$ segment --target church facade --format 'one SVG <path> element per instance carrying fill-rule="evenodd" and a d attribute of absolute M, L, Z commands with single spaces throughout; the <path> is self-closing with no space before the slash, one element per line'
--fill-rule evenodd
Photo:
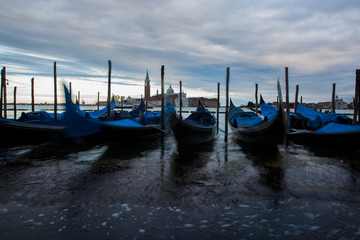
<path fill-rule="evenodd" d="M 182 107 L 197 107 L 199 101 L 206 107 L 217 107 L 217 98 L 212 99 L 200 97 L 198 98 L 187 98 L 186 92 L 175 93 L 174 89 L 170 85 L 164 94 L 165 105 L 168 98 L 170 102 L 174 107 L 180 107 L 180 93 L 182 100 Z M 151 95 L 151 81 L 149 77 L 148 71 L 147 70 L 146 75 L 144 82 L 144 102 L 148 101 L 147 105 L 149 108 L 154 107 L 161 107 L 161 103 L 162 97 L 161 93 L 157 90 L 155 95 Z M 136 105 L 140 103 L 141 99 L 132 99 L 132 105 Z"/>
<path fill-rule="evenodd" d="M 148 106 L 151 107 L 161 107 L 161 102 L 162 96 L 157 90 L 156 95 L 151 96 L 150 93 L 150 86 L 151 88 L 150 81 L 150 80 L 148 72 L 147 70 L 144 86 L 144 101 L 148 100 Z M 171 104 L 175 107 L 179 107 L 180 105 L 180 93 L 175 93 L 171 86 L 171 84 L 164 94 L 165 100 L 165 104 L 166 102 L 167 97 L 168 98 Z M 184 107 L 188 107 L 189 103 L 188 104 L 188 100 L 186 97 L 186 93 L 182 92 L 181 94 L 182 100 L 182 106 Z"/>

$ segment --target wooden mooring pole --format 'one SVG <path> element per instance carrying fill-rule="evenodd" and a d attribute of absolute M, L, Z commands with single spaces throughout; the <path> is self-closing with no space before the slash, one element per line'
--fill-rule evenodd
<path fill-rule="evenodd" d="M 110 101 L 111 95 L 110 97 L 111 93 L 111 69 L 112 65 L 110 60 L 108 60 L 108 68 L 109 66 L 108 75 L 108 88 L 107 105 L 107 120 L 109 121 L 111 116 L 110 115 Z M 78 97 L 80 98 L 80 96 Z M 78 100 L 80 101 L 80 99 Z"/>
<path fill-rule="evenodd" d="M 32 105 L 32 112 L 36 111 L 35 110 L 35 102 L 34 87 L 34 76 L 31 80 L 31 97 L 32 101 L 31 99 Z"/>
<path fill-rule="evenodd" d="M 164 130 L 165 130 L 165 125 L 164 120 L 165 120 L 164 116 L 165 118 L 164 107 L 164 96 L 165 98 L 164 93 L 164 65 L 162 65 L 161 68 L 161 97 L 162 95 L 161 100 L 161 129 Z"/>
<path fill-rule="evenodd" d="M 359 111 L 360 103 L 359 105 L 360 91 L 360 69 L 356 69 L 356 73 L 355 90 L 355 96 L 353 104 L 354 111 L 353 120 L 353 124 L 357 124 L 356 123 L 358 120 L 359 115 Z"/>
<path fill-rule="evenodd" d="M 99 111 L 99 110 L 100 102 L 99 104 L 100 96 L 100 92 L 98 92 L 97 103 L 97 111 Z"/>
<path fill-rule="evenodd" d="M 73 83 L 69 82 L 69 87 L 70 97 L 71 102 L 72 100 L 72 84 Z"/>
<path fill-rule="evenodd" d="M 6 120 L 7 116 L 7 90 L 6 73 L 6 69 L 4 66 L 2 72 L 3 82 L 2 86 L 3 90 L 3 101 L 4 105 L 3 107 L 4 113 L 3 115 Z"/>
<path fill-rule="evenodd" d="M 290 111 L 289 94 L 289 88 L 288 71 L 288 67 L 285 67 L 285 80 L 286 94 L 286 98 L 285 96 L 286 100 L 286 127 L 288 131 L 289 128 L 289 117 Z"/>
<path fill-rule="evenodd" d="M 57 75 L 56 66 L 56 62 L 54 62 L 54 121 L 57 121 Z"/>
<path fill-rule="evenodd" d="M 179 108 L 180 106 L 179 111 L 179 115 L 181 120 L 182 118 L 182 81 L 180 81 L 180 97 L 179 100 L 180 98 L 179 106 L 180 104 Z"/>
<path fill-rule="evenodd" d="M 256 111 L 256 115 L 258 115 L 258 85 L 256 82 L 255 87 L 255 101 Z"/>
<path fill-rule="evenodd" d="M 4 67 L 1 71 L 1 80 L 0 85 L 1 83 L 0 92 L 0 118 L 4 117 L 3 116 L 3 92 L 5 91 L 3 91 L 5 79 L 4 81 Z"/>
<path fill-rule="evenodd" d="M 227 144 L 228 140 L 228 116 L 229 100 L 229 81 L 230 73 L 230 69 L 231 68 L 227 67 L 226 84 L 226 102 L 225 119 L 225 141 Z"/>
<path fill-rule="evenodd" d="M 299 89 L 299 85 L 296 85 L 295 97 L 294 106 L 294 111 L 296 114 L 297 110 L 298 96 Z"/>
<path fill-rule="evenodd" d="M 14 119 L 15 121 L 17 117 L 16 112 L 17 112 L 16 105 L 16 96 L 17 88 L 15 85 L 14 90 Z"/>
<path fill-rule="evenodd" d="M 216 119 L 217 133 L 219 130 L 219 116 L 220 100 L 220 83 L 218 83 L 217 86 L 217 110 Z"/>
<path fill-rule="evenodd" d="M 336 85 L 337 84 L 333 83 L 332 94 L 332 104 L 331 108 L 332 106 L 331 112 L 334 113 L 335 113 L 335 93 Z"/>

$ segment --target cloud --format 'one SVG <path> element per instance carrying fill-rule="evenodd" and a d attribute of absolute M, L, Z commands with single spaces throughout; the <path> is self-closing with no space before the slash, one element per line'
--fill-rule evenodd
<path fill-rule="evenodd" d="M 0 9 L 0 46 L 3 65 L 7 67 L 9 75 L 47 76 L 51 80 L 54 60 L 58 63 L 59 76 L 73 79 L 86 90 L 85 78 L 102 86 L 107 78 L 107 61 L 111 59 L 113 66 L 114 82 L 136 88 L 142 86 L 146 70 L 149 69 L 155 92 L 160 85 L 160 66 L 165 65 L 166 84 L 176 85 L 180 80 L 187 89 L 189 95 L 216 92 L 216 86 L 218 82 L 225 86 L 226 67 L 231 67 L 231 91 L 245 100 L 253 100 L 254 84 L 258 82 L 268 99 L 276 98 L 276 88 L 275 83 L 278 76 L 283 82 L 285 65 L 289 67 L 291 75 L 291 88 L 300 83 L 301 89 L 310 101 L 322 101 L 327 97 L 327 93 L 314 93 L 314 87 L 329 86 L 334 82 L 338 84 L 339 94 L 351 98 L 355 67 L 359 68 L 359 55 L 356 50 L 360 38 L 357 25 L 360 20 L 360 7 L 356 0 L 336 1 L 256 1 L 223 1 L 217 0 L 203 1 L 117 1 L 113 0 L 97 1 L 91 0 L 67 1 L 5 1 L 6 8 Z M 131 80 L 131 83 L 121 82 L 125 79 Z"/>

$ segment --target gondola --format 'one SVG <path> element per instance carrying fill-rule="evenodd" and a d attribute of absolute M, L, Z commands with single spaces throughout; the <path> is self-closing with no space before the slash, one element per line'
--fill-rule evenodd
<path fill-rule="evenodd" d="M 253 112 L 246 112 L 239 108 L 235 107 L 231 100 L 230 102 L 229 115 L 229 120 L 230 127 L 233 133 L 240 141 L 270 145 L 273 145 L 283 143 L 285 138 L 285 126 L 283 106 L 282 99 L 281 91 L 279 81 L 277 85 L 279 99 L 278 110 L 274 109 L 271 111 L 268 109 L 269 115 L 262 118 L 257 115 Z M 272 107 L 266 104 L 264 107 L 269 108 Z M 263 114 L 265 115 L 265 109 L 262 109 Z"/>
<path fill-rule="evenodd" d="M 168 128 L 166 122 L 169 119 L 168 114 L 175 111 L 172 106 L 167 105 L 165 108 L 165 118 L 164 129 L 162 129 L 160 124 L 150 124 L 144 125 L 144 122 L 146 122 L 146 114 L 140 114 L 140 118 L 145 118 L 141 120 L 138 120 L 131 118 L 109 121 L 105 121 L 98 119 L 92 119 L 79 115 L 70 98 L 70 94 L 64 85 L 65 90 L 66 106 L 66 117 L 67 121 L 66 132 L 66 137 L 74 137 L 83 135 L 85 140 L 90 141 L 125 142 L 123 143 L 129 142 L 144 141 L 153 139 L 165 135 Z"/>
<path fill-rule="evenodd" d="M 291 132 L 287 134 L 289 140 L 295 143 L 305 145 L 330 147 L 332 148 L 334 147 L 340 149 L 340 148 L 359 147 L 360 145 L 359 138 L 360 140 L 360 125 L 355 125 L 336 123 L 332 122 L 324 126 L 319 129 L 314 131 L 310 130 L 299 130 Z"/>
<path fill-rule="evenodd" d="M 290 130 L 287 136 L 288 140 L 303 145 L 310 145 L 313 147 L 347 147 L 360 146 L 358 139 L 360 136 L 360 125 L 352 125 L 352 120 L 344 114 L 334 113 L 322 113 L 297 103 L 297 112 L 295 117 L 290 114 Z M 305 124 L 292 124 L 300 117 L 304 119 Z"/>
<path fill-rule="evenodd" d="M 298 103 L 297 104 L 297 109 L 296 113 L 290 114 L 290 123 L 291 123 L 295 122 L 292 120 L 296 119 L 296 121 L 300 117 L 304 118 L 308 121 L 307 122 L 306 126 L 302 129 L 315 130 L 319 129 L 329 123 L 331 123 L 352 124 L 352 120 L 347 116 L 345 114 L 337 113 L 325 113 L 319 112 L 315 110 L 304 106 Z M 290 129 L 294 128 L 297 129 L 296 126 L 290 126 Z"/>
<path fill-rule="evenodd" d="M 90 128 L 94 126 L 86 124 L 82 126 L 83 122 L 76 123 L 73 117 L 69 119 L 69 115 L 65 112 L 57 115 L 57 121 L 54 120 L 54 114 L 43 111 L 34 111 L 26 113 L 24 111 L 19 118 L 15 120 L 11 119 L 0 119 L 0 130 L 3 137 L 0 141 L 3 144 L 34 144 L 51 141 L 61 141 L 68 138 L 82 137 L 83 136 L 92 134 L 95 132 Z M 72 106 L 77 113 L 77 115 L 93 119 L 97 118 L 104 113 L 107 109 L 106 107 L 98 111 L 90 112 L 81 111 L 76 103 Z M 87 127 L 86 132 L 82 131 L 83 127 Z M 115 108 L 115 104 L 111 105 L 111 109 Z M 71 129 L 68 129 L 69 125 Z"/>
<path fill-rule="evenodd" d="M 198 106 L 195 112 L 191 113 L 187 118 L 183 120 L 175 114 L 172 115 L 170 121 L 170 125 L 178 144 L 185 145 L 206 143 L 211 141 L 215 138 L 216 134 L 216 128 L 215 124 L 216 120 L 214 116 L 202 105 L 199 100 Z"/>
<path fill-rule="evenodd" d="M 38 143 L 49 141 L 55 141 L 63 139 L 65 135 L 65 131 L 66 127 L 61 125 L 55 125 L 43 124 L 27 122 L 23 122 L 7 119 L 0 119 L 0 126 L 1 138 L 0 142 L 3 144 L 14 144 L 25 143 L 29 144 Z"/>

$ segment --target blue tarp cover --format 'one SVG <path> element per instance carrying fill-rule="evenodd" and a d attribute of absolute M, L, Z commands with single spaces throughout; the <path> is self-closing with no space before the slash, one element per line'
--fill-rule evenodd
<path fill-rule="evenodd" d="M 11 119 L 0 119 L 0 121 L 5 122 L 15 122 L 15 120 Z"/>
<path fill-rule="evenodd" d="M 216 122 L 216 120 L 214 116 L 199 102 L 198 106 L 196 111 L 190 114 L 185 120 L 186 121 L 188 121 L 192 123 L 197 122 L 198 124 L 207 125 L 205 126 L 214 125 Z"/>
<path fill-rule="evenodd" d="M 156 113 L 151 112 L 147 112 L 144 116 L 144 123 L 145 125 L 154 124 L 160 124 L 161 122 L 161 111 Z M 164 107 L 164 121 L 167 122 L 168 122 L 169 118 L 171 115 L 176 113 L 176 111 L 175 109 L 170 102 L 168 98 L 166 104 Z"/>
<path fill-rule="evenodd" d="M 311 129 L 310 125 L 310 121 L 309 119 L 302 116 L 301 114 L 297 113 L 290 112 L 289 115 L 289 125 L 290 129 Z M 319 120 L 321 119 L 319 118 L 318 118 Z"/>
<path fill-rule="evenodd" d="M 333 113 L 322 113 L 310 108 L 305 107 L 300 104 L 297 104 L 297 113 L 301 114 L 304 118 L 305 117 L 309 119 L 310 128 L 314 130 L 318 129 L 324 125 L 325 125 L 331 122 L 339 123 L 350 124 L 352 123 L 351 119 L 347 116 L 343 114 Z"/>
<path fill-rule="evenodd" d="M 141 101 L 138 107 L 135 109 L 129 112 L 129 115 L 130 113 L 132 119 L 135 119 L 139 117 L 140 116 L 140 112 L 145 112 L 145 107 L 146 107 L 144 102 L 142 98 Z"/>
<path fill-rule="evenodd" d="M 152 112 L 147 112 L 144 116 L 144 123 L 145 125 L 154 124 L 160 124 L 161 119 L 160 121 L 161 116 L 160 114 L 156 114 Z"/>
<path fill-rule="evenodd" d="M 106 113 L 107 113 L 107 106 L 103 108 L 98 111 L 91 112 L 87 112 L 88 116 L 93 119 L 99 118 L 102 115 Z M 115 103 L 111 103 L 110 106 L 110 110 L 113 110 L 114 109 L 116 104 Z"/>
<path fill-rule="evenodd" d="M 141 124 L 134 120 L 130 119 L 121 119 L 123 120 L 109 121 L 105 121 L 100 123 L 113 126 L 130 127 L 141 127 L 145 126 Z"/>
<path fill-rule="evenodd" d="M 260 106 L 262 115 L 267 118 L 267 119 L 271 121 L 275 119 L 276 119 L 278 113 L 277 109 L 270 105 L 265 103 L 261 95 L 260 96 Z"/>
<path fill-rule="evenodd" d="M 45 111 L 33 111 L 35 112 L 30 112 L 28 113 L 22 112 L 21 115 L 17 120 L 17 121 L 24 122 L 34 121 L 45 122 L 54 121 L 54 120 L 53 116 L 52 116 Z"/>
<path fill-rule="evenodd" d="M 335 123 L 330 123 L 315 131 L 317 133 L 323 133 L 327 134 L 338 133 L 346 133 L 359 132 L 360 134 L 360 125 L 354 125 Z"/>
<path fill-rule="evenodd" d="M 229 115 L 229 120 L 232 126 L 237 127 L 248 127 L 250 128 L 261 124 L 265 121 L 260 117 L 258 116 L 253 112 L 246 112 L 239 108 L 235 107 L 235 105 L 230 100 Z"/>
<path fill-rule="evenodd" d="M 71 97 L 69 92 L 66 86 L 64 84 L 64 88 L 66 103 L 66 111 L 63 120 L 66 126 L 65 136 L 70 138 L 71 137 L 77 137 L 89 135 L 97 133 L 100 131 L 100 122 L 89 118 L 87 118 L 79 114 L 79 112 L 81 112 L 71 100 Z"/>

